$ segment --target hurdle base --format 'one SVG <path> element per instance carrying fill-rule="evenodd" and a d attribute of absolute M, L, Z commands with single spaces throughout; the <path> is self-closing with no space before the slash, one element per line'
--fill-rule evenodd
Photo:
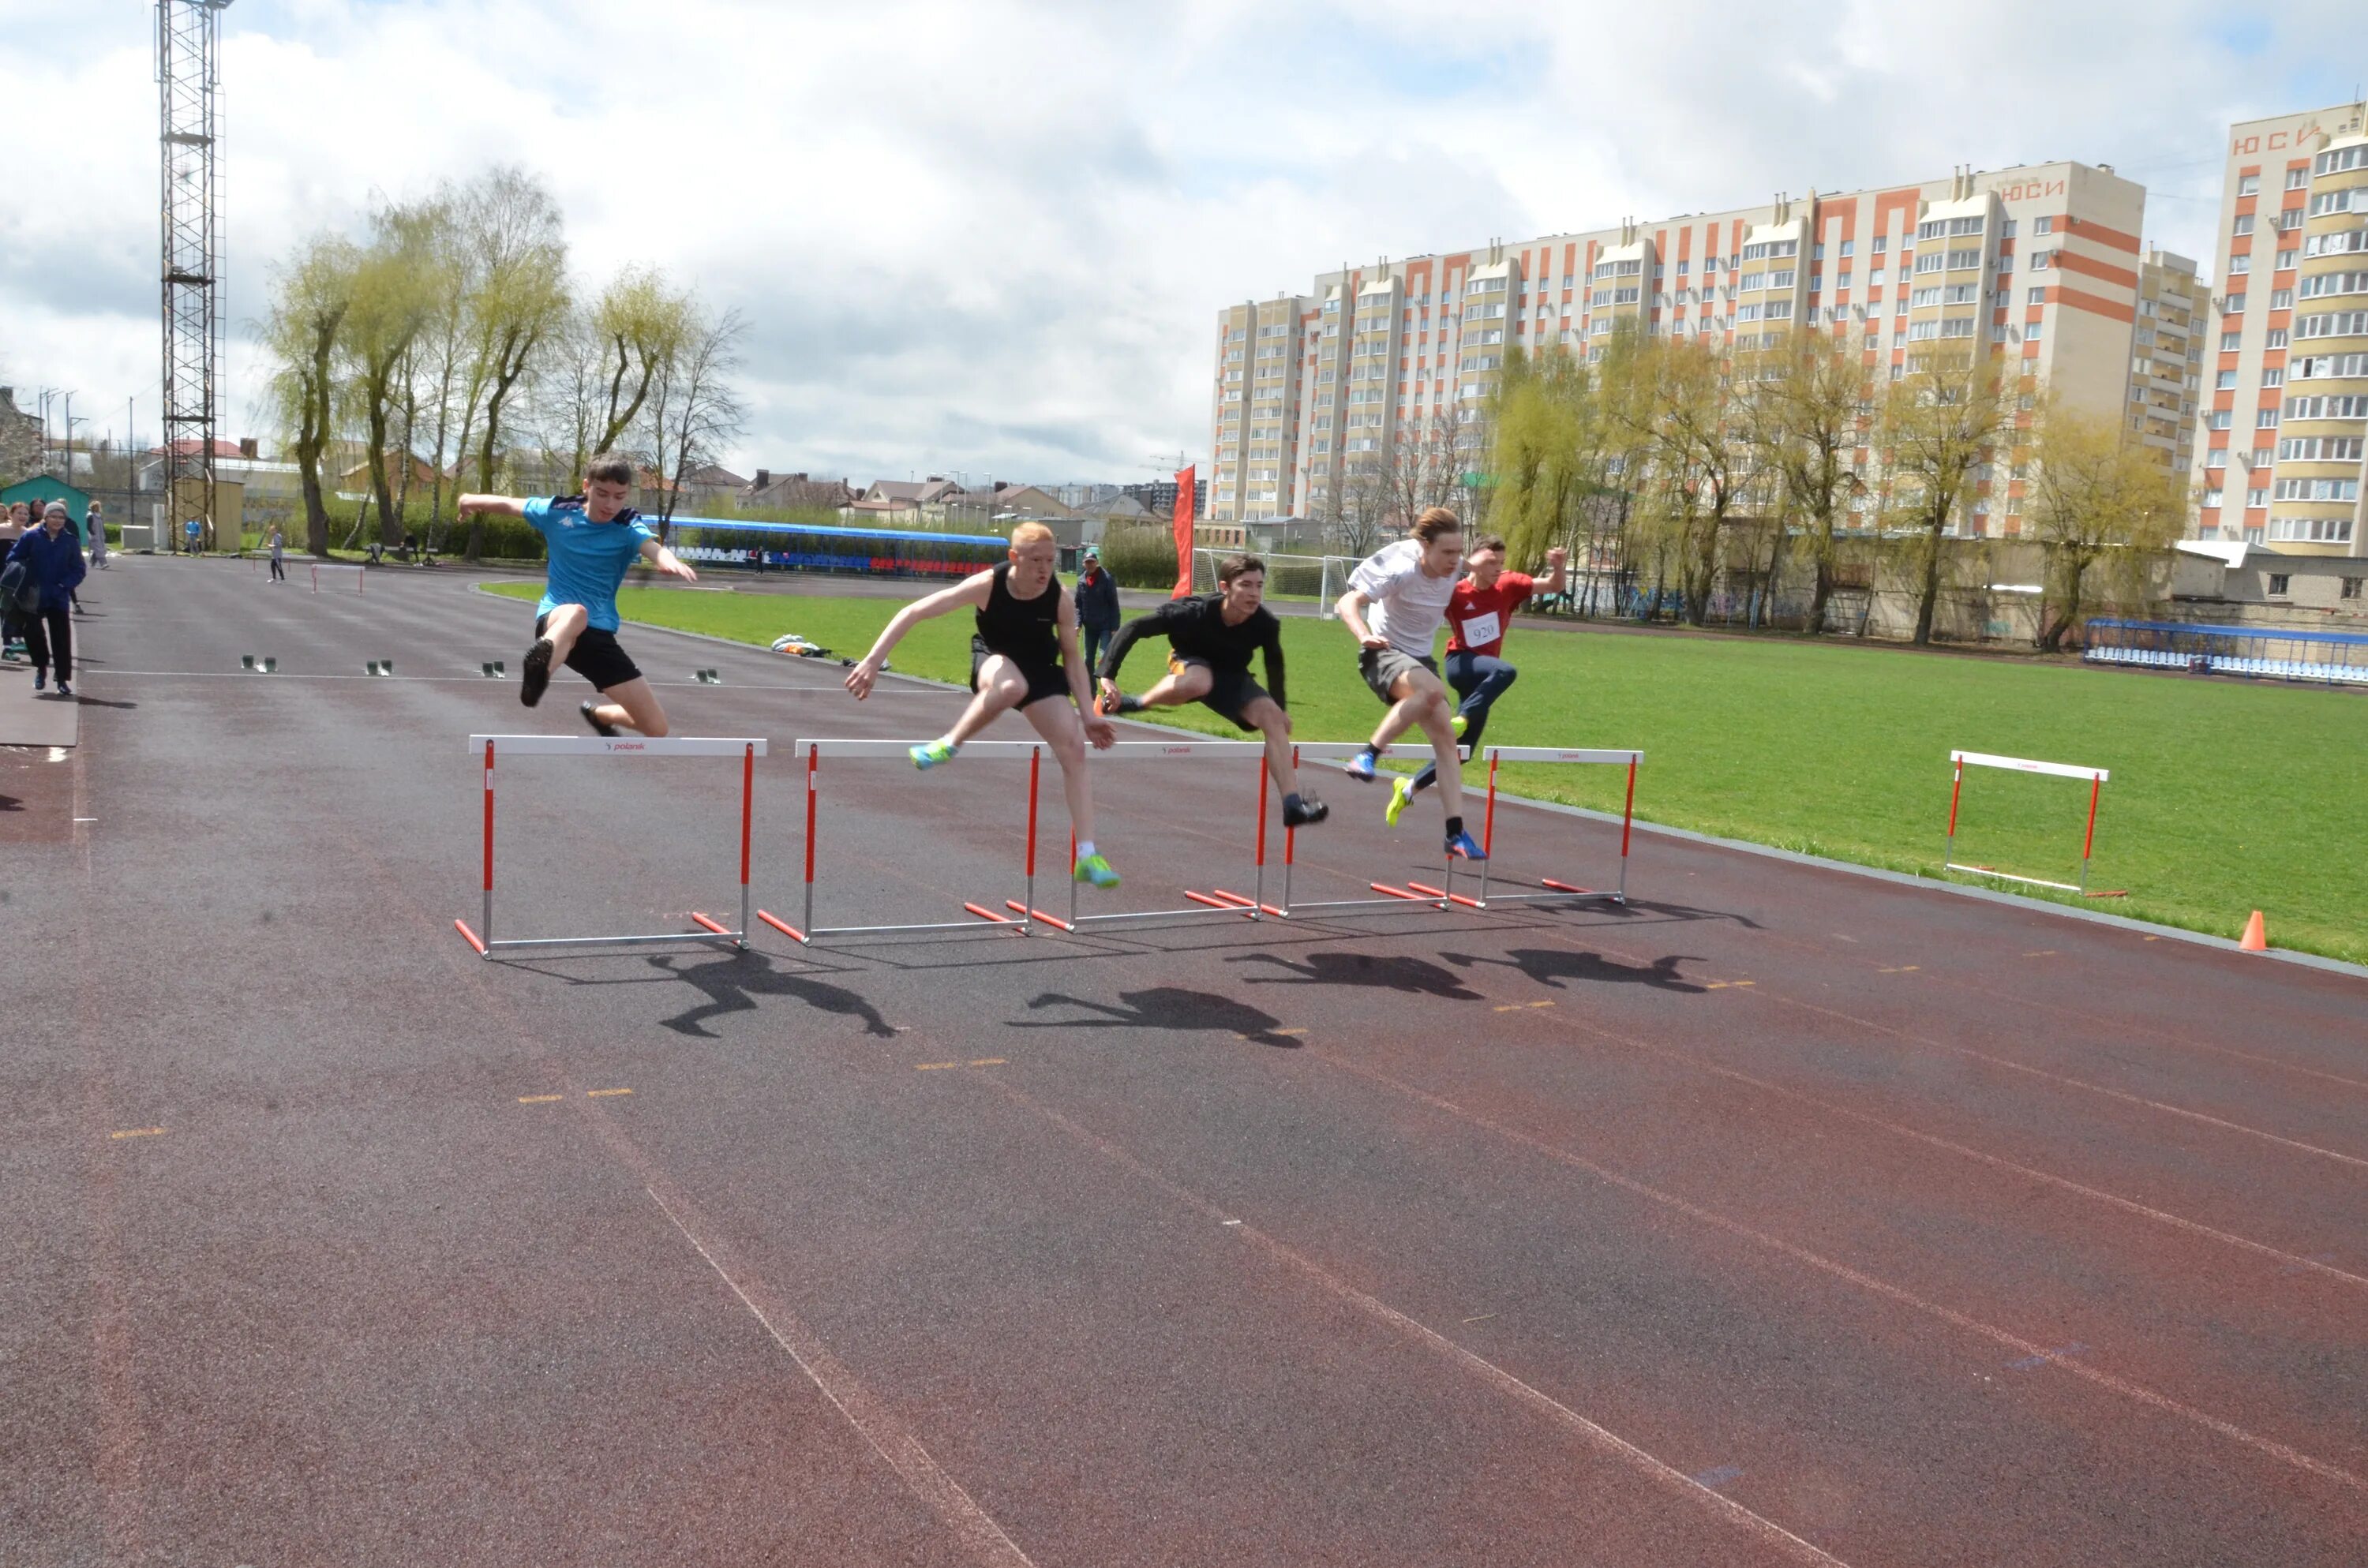
<path fill-rule="evenodd" d="M 456 918 L 453 922 L 454 926 L 474 950 L 482 957 L 490 957 L 486 943 L 475 933 L 464 920 Z"/>
<path fill-rule="evenodd" d="M 759 908 L 756 913 L 759 920 L 803 944 L 809 944 L 810 937 L 765 910 Z"/>
<path fill-rule="evenodd" d="M 1005 900 L 1006 908 L 1017 912 L 1029 921 L 1039 921 L 1064 932 L 1074 932 L 1075 926 L 1070 923 L 1039 910 L 1032 909 L 1017 900 Z"/>
<path fill-rule="evenodd" d="M 1485 907 L 1477 899 L 1460 894 L 1451 892 L 1444 889 L 1419 882 L 1409 881 L 1406 888 L 1433 899 L 1442 899 L 1465 907 L 1480 909 Z"/>
<path fill-rule="evenodd" d="M 1944 862 L 1944 869 L 1984 876 L 1990 879 L 2086 894 L 2078 885 L 1998 871 L 1987 867 L 1950 862 Z M 2100 893 L 2095 896 L 2116 896 Z"/>
<path fill-rule="evenodd" d="M 544 950 L 562 948 L 615 948 L 681 944 L 745 946 L 742 933 L 719 930 L 712 933 L 707 931 L 619 936 L 535 938 L 508 938 L 484 942 L 484 956 L 514 950 Z M 474 935 L 464 931 L 474 942 Z"/>

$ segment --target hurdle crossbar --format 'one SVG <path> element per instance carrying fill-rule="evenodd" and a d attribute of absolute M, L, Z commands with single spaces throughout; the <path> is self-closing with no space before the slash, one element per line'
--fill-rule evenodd
<path fill-rule="evenodd" d="M 1979 875 L 1994 880 L 2075 892 L 2082 897 L 2124 897 L 2121 892 L 2090 893 L 2088 886 L 2101 786 L 2110 777 L 2109 769 L 1998 755 L 1952 750 L 1952 784 L 1944 846 L 1944 869 Z M 2091 786 L 2078 884 L 1998 871 L 1991 867 L 1954 862 L 1953 852 L 1964 769 L 1968 766 L 2089 780 Z"/>
<path fill-rule="evenodd" d="M 481 924 L 477 930 L 457 917 L 453 926 L 481 957 L 490 960 L 496 952 L 565 948 L 610 948 L 689 943 L 747 948 L 750 921 L 754 759 L 768 753 L 768 742 L 764 738 L 517 735 L 473 734 L 467 738 L 471 753 L 483 755 Z M 740 927 L 731 929 L 701 911 L 689 912 L 697 931 L 633 935 L 495 939 L 494 917 L 495 869 L 495 774 L 497 755 L 616 757 L 643 756 L 740 756 L 743 764 L 739 850 Z"/>
<path fill-rule="evenodd" d="M 311 578 L 312 591 L 316 594 L 320 591 L 320 573 L 324 570 L 333 572 L 347 571 L 354 574 L 358 593 L 365 591 L 367 570 L 359 563 L 322 562 L 311 562 Z"/>

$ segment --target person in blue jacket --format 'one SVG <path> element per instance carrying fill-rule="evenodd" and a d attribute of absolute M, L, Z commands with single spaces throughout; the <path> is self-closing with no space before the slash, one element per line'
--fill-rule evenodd
<path fill-rule="evenodd" d="M 29 655 L 35 668 L 35 691 L 42 690 L 54 654 L 59 697 L 72 698 L 73 636 L 70 612 L 73 592 L 86 574 L 79 536 L 68 525 L 67 508 L 54 500 L 46 506 L 41 528 L 24 532 L 8 551 L 6 564 L 25 566 L 26 593 L 34 602 L 21 606 Z"/>

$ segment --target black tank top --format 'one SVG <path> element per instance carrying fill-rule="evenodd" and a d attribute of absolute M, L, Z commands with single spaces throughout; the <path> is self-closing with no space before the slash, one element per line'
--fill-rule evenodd
<path fill-rule="evenodd" d="M 1048 666 L 1060 663 L 1057 618 L 1064 589 L 1056 574 L 1042 594 L 1032 599 L 1019 599 L 1008 591 L 1009 561 L 995 565 L 988 604 L 975 611 L 975 640 L 987 653 L 1002 654 L 1023 665 Z"/>

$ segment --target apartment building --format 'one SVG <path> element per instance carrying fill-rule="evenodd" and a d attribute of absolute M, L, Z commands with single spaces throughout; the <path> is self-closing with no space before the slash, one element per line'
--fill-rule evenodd
<path fill-rule="evenodd" d="M 2210 303 L 2193 260 L 2150 244 L 2139 267 L 2133 338 L 2128 423 L 2133 435 L 2157 454 L 2169 472 L 2185 476 L 2194 463 L 2201 366 L 2210 318 Z"/>
<path fill-rule="evenodd" d="M 2234 124 L 2230 129 L 2218 244 L 2220 256 L 2215 381 L 2194 472 L 2203 495 L 2196 526 L 2202 538 L 2253 543 L 2283 554 L 2368 555 L 2368 528 L 2362 522 L 2363 438 L 2368 438 L 2368 105 L 2353 104 Z"/>
<path fill-rule="evenodd" d="M 1318 275 L 1309 291 L 1231 306 L 1219 314 L 1212 407 L 1212 520 L 1324 515 L 1338 506 L 1355 460 L 1473 422 L 1512 347 L 1596 354 L 1619 322 L 1633 321 L 1655 334 L 1743 350 L 1807 326 L 1834 333 L 1898 376 L 1914 344 L 1987 341 L 2075 403 L 2119 420 L 2126 407 L 2174 463 L 2198 394 L 2193 334 L 2180 332 L 2194 267 L 2179 257 L 2142 250 L 2145 189 L 2105 166 L 2060 162 L 1838 195 L 1779 198 L 1770 204 L 1387 261 Z M 1974 528 L 1987 534 L 2020 531 L 2019 485 L 1977 500 Z M 2153 338 L 2134 353 L 2149 280 Z"/>

